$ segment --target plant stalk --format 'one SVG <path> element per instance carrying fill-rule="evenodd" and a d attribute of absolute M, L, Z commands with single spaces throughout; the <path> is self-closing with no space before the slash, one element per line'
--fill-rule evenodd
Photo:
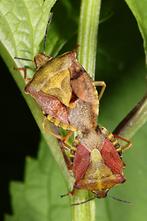
<path fill-rule="evenodd" d="M 93 78 L 94 80 L 95 76 L 96 56 L 97 42 L 98 29 L 101 0 L 82 0 L 81 5 L 80 17 L 79 26 L 78 40 L 79 48 L 78 55 L 78 59 L 92 78 Z"/>
<path fill-rule="evenodd" d="M 136 133 L 147 121 L 147 94 L 145 94 L 145 95 L 137 104 L 128 114 L 120 123 L 116 128 L 114 131 L 114 134 L 118 134 L 123 137 L 125 137 L 129 139 L 133 137 Z"/>
<path fill-rule="evenodd" d="M 101 0 L 82 0 L 81 2 L 80 19 L 79 23 L 78 42 L 79 46 L 78 57 L 79 62 L 83 65 L 86 70 L 93 79 L 95 78 L 96 55 L 97 43 L 97 39 L 98 29 L 99 19 Z M 73 221 L 94 221 L 95 219 L 95 201 L 93 200 L 84 204 L 76 205 L 78 206 L 73 206 L 72 213 Z M 75 195 L 72 198 L 72 203 L 78 203 L 83 202 L 90 198 L 91 194 L 87 191 L 77 191 Z"/>

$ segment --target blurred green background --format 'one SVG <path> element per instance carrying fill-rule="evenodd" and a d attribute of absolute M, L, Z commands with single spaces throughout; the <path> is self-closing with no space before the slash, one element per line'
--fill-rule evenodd
<path fill-rule="evenodd" d="M 117 1 L 102 0 L 102 4 L 99 29 L 98 38 L 96 73 L 96 80 L 102 80 L 106 82 L 107 86 L 106 90 L 100 104 L 100 115 L 98 121 L 107 128 L 112 131 L 133 107 L 142 97 L 146 91 L 146 79 L 145 58 L 143 46 L 143 41 L 135 19 L 127 5 L 123 0 Z M 0 88 L 1 104 L 1 140 L 0 169 L 1 173 L 0 180 L 0 196 L 1 221 L 4 213 L 12 213 L 10 202 L 8 186 L 10 180 L 23 180 L 25 156 L 37 156 L 37 148 L 40 136 L 39 131 L 30 112 L 20 94 L 3 61 L 1 59 L 1 80 L 2 84 Z M 96 199 L 97 211 L 97 216 L 96 220 L 109 221 L 121 219 L 123 221 L 145 221 L 147 216 L 146 208 L 147 202 L 147 195 L 146 191 L 147 181 L 147 162 L 146 158 L 147 150 L 146 146 L 147 128 L 145 124 L 136 135 L 132 138 L 133 146 L 129 151 L 124 154 L 124 160 L 126 164 L 125 174 L 127 179 L 126 183 L 111 190 L 111 195 L 115 196 L 121 199 L 131 201 L 131 205 L 115 201 L 109 198 L 101 200 Z M 62 0 L 57 2 L 53 8 L 54 15 L 52 24 L 53 28 L 60 38 L 52 51 L 52 55 L 56 54 L 58 50 L 61 53 L 73 49 L 76 45 L 80 1 L 74 1 Z M 47 172 L 52 174 L 49 183 L 51 187 L 50 192 L 52 196 L 52 204 L 50 207 L 50 220 L 58 220 L 60 215 L 60 221 L 65 220 L 64 215 L 66 216 L 66 220 L 70 220 L 70 207 L 67 207 L 68 200 L 61 200 L 59 196 L 67 191 L 65 183 L 59 169 L 49 153 L 47 153 L 48 159 L 46 160 L 50 162 L 50 166 Z M 51 51 L 49 42 L 51 34 L 48 39 L 47 51 Z M 60 186 L 58 181 L 60 178 Z M 34 218 L 35 221 L 39 218 Z M 44 220 L 39 216 L 41 220 Z"/>

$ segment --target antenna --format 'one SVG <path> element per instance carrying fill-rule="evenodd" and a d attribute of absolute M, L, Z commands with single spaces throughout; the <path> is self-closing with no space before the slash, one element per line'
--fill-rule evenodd
<path fill-rule="evenodd" d="M 43 52 L 45 53 L 46 46 L 46 42 L 47 38 L 48 28 L 51 22 L 53 15 L 53 13 L 50 13 L 50 14 L 46 28 L 44 39 L 43 44 Z"/>
<path fill-rule="evenodd" d="M 14 59 L 22 60 L 34 62 L 31 60 L 32 59 L 18 57 L 14 57 Z"/>
<path fill-rule="evenodd" d="M 78 202 L 80 203 L 75 203 L 71 204 L 71 206 L 75 206 L 83 204 L 95 199 L 96 198 L 98 197 L 95 196 L 93 197 L 88 199 L 84 201 Z M 64 197 L 69 196 L 69 193 L 67 193 L 65 194 L 60 196 L 61 198 Z"/>
<path fill-rule="evenodd" d="M 90 198 L 84 201 L 78 203 L 74 203 L 70 205 L 72 206 L 76 206 L 79 205 L 84 204 L 95 199 L 96 197 L 97 199 L 96 195 L 95 197 Z"/>
<path fill-rule="evenodd" d="M 120 202 L 129 204 L 133 204 L 129 201 L 123 200 L 113 196 L 109 195 L 108 196 L 108 197 Z"/>
<path fill-rule="evenodd" d="M 69 193 L 67 193 L 59 196 L 62 198 L 70 195 L 69 194 Z"/>

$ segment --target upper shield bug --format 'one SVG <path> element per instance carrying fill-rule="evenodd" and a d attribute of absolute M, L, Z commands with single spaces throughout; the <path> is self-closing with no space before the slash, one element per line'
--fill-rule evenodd
<path fill-rule="evenodd" d="M 87 129 L 96 128 L 96 120 L 98 115 L 99 109 L 99 101 L 104 91 L 106 86 L 104 82 L 93 82 L 92 80 L 84 69 L 79 63 L 76 58 L 76 51 L 72 51 L 64 54 L 56 58 L 52 58 L 42 54 L 38 54 L 34 59 L 36 66 L 36 71 L 33 77 L 25 87 L 25 92 L 33 96 L 37 102 L 41 107 L 48 120 L 54 123 L 55 125 L 71 131 L 79 131 Z M 101 86 L 102 88 L 98 99 L 97 91 L 95 86 Z M 84 116 L 84 122 L 83 119 L 83 114 Z"/>
<path fill-rule="evenodd" d="M 34 61 L 36 69 L 35 73 L 33 77 L 27 84 L 25 88 L 25 92 L 33 96 L 42 109 L 47 119 L 51 122 L 58 126 L 71 131 L 81 131 L 93 128 L 96 128 L 96 123 L 97 117 L 99 113 L 99 101 L 101 97 L 104 92 L 106 85 L 103 81 L 94 82 L 89 76 L 85 70 L 82 66 L 78 61 L 76 57 L 76 52 L 74 49 L 73 51 L 67 52 L 55 58 L 48 56 L 43 53 L 39 53 L 39 54 L 35 56 Z M 48 25 L 47 26 L 46 31 L 44 39 L 44 51 L 45 49 L 46 41 Z M 95 86 L 100 86 L 101 90 L 98 98 L 97 90 Z M 50 18 L 48 24 L 49 24 L 51 20 Z M 83 114 L 84 116 L 84 122 L 83 119 Z M 25 74 L 26 76 L 26 69 Z"/>

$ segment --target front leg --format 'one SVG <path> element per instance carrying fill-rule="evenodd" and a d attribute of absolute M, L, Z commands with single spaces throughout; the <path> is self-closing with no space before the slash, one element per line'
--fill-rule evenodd
<path fill-rule="evenodd" d="M 29 69 L 34 71 L 34 69 L 28 66 L 23 66 L 25 67 L 13 68 L 16 70 L 24 72 L 23 73 L 23 77 L 25 81 L 26 85 L 31 79 L 32 78 L 28 78 L 27 75 L 27 70 Z"/>
<path fill-rule="evenodd" d="M 103 81 L 94 81 L 94 85 L 100 87 L 102 87 L 100 92 L 99 95 L 99 100 L 100 100 L 106 88 L 106 83 Z"/>

